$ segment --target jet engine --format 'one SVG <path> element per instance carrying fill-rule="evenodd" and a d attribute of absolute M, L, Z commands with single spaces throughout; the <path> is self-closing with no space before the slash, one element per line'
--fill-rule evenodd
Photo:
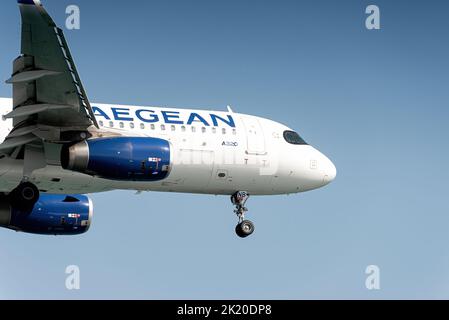
<path fill-rule="evenodd" d="M 46 235 L 78 235 L 87 232 L 91 224 L 93 213 L 93 207 L 92 202 L 87 196 L 81 195 L 61 195 L 41 194 L 38 201 L 34 205 L 34 207 L 26 210 L 13 207 L 10 202 L 7 196 L 0 199 L 0 227 L 11 229 L 17 231 L 28 233 Z"/>
<path fill-rule="evenodd" d="M 168 141 L 162 139 L 147 137 L 112 137 L 110 138 L 102 138 L 87 140 L 77 144 L 64 147 L 61 154 L 61 163 L 64 169 L 75 171 L 111 180 L 134 181 L 157 181 L 165 179 L 169 174 L 171 169 L 170 144 Z"/>

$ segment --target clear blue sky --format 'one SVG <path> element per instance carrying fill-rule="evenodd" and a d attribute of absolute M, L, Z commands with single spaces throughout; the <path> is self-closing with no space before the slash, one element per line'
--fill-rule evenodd
<path fill-rule="evenodd" d="M 327 188 L 294 196 L 254 197 L 249 200 L 249 218 L 257 224 L 254 236 L 243 241 L 234 235 L 235 219 L 228 197 L 148 193 L 140 195 L 121 191 L 94 195 L 95 213 L 93 226 L 87 234 L 77 237 L 43 237 L 0 230 L 0 298 L 59 298 L 64 299 L 95 298 L 127 298 L 150 299 L 281 298 L 294 299 L 317 298 L 449 298 L 449 203 L 448 199 L 449 41 L 449 3 L 445 1 L 229 1 L 124 1 L 44 0 L 44 4 L 59 25 L 64 26 L 66 5 L 76 3 L 81 8 L 81 31 L 64 31 L 91 101 L 97 102 L 223 109 L 230 103 L 237 111 L 274 119 L 297 129 L 305 139 L 329 156 L 338 168 L 338 179 Z M 1 2 L 0 17 L 0 79 L 8 79 L 11 71 L 11 62 L 19 53 L 20 20 L 15 0 Z M 365 7 L 373 2 L 381 8 L 381 31 L 365 30 Z M 73 263 L 81 267 L 81 291 L 65 290 L 65 267 Z M 365 267 L 372 264 L 381 268 L 381 291 L 368 291 L 365 287 Z M 1 83 L 0 96 L 11 96 L 10 87 Z"/>

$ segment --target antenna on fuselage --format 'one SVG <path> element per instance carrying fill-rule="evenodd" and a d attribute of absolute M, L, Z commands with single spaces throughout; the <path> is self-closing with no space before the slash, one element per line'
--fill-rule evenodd
<path fill-rule="evenodd" d="M 234 113 L 234 112 L 231 106 L 229 105 L 228 104 L 227 109 L 229 113 Z"/>

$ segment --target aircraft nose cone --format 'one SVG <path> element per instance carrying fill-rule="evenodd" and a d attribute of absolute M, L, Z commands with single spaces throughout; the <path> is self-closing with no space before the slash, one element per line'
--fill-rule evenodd
<path fill-rule="evenodd" d="M 326 159 L 324 162 L 324 181 L 322 181 L 326 184 L 328 184 L 335 180 L 335 179 L 337 175 L 337 171 L 336 167 L 332 161 L 326 157 Z"/>

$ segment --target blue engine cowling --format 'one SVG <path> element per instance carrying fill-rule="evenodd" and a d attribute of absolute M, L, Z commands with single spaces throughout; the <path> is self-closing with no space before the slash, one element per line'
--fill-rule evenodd
<path fill-rule="evenodd" d="M 86 233 L 91 225 L 93 214 L 93 207 L 92 202 L 87 196 L 81 195 L 61 195 L 41 194 L 39 199 L 36 203 L 33 208 L 25 211 L 12 207 L 6 197 L 0 200 L 0 227 L 8 228 L 17 231 L 28 233 L 46 235 L 76 235 Z"/>
<path fill-rule="evenodd" d="M 157 181 L 165 179 L 169 174 L 171 169 L 170 156 L 170 143 L 162 139 L 147 137 L 113 137 L 88 140 L 82 142 L 62 149 L 61 162 L 64 169 L 71 170 L 107 179 L 127 181 Z"/>

